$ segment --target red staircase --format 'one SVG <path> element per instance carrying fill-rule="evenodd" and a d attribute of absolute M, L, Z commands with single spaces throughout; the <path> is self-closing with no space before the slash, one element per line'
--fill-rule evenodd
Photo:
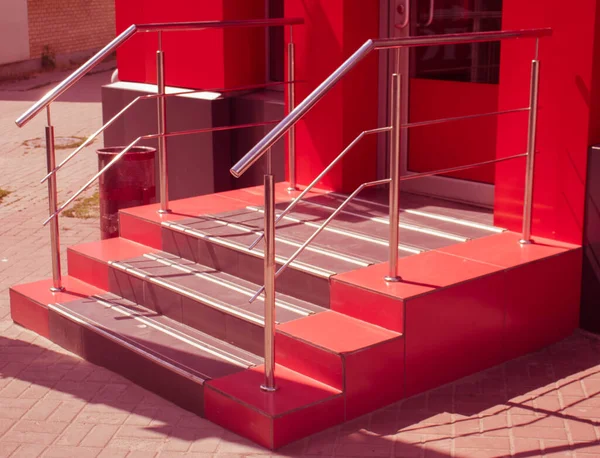
<path fill-rule="evenodd" d="M 373 195 L 352 205 L 277 279 L 276 392 L 261 391 L 264 317 L 263 301 L 247 302 L 263 282 L 261 245 L 250 251 L 247 246 L 262 228 L 262 186 L 171 202 L 173 213 L 159 216 L 157 204 L 121 211 L 120 238 L 69 247 L 65 293 L 50 293 L 50 280 L 16 286 L 10 290 L 12 318 L 17 322 L 90 361 L 113 370 L 185 408 L 272 449 L 379 408 L 396 401 L 545 346 L 569 335 L 578 323 L 580 247 L 539 239 L 529 245 L 519 245 L 519 235 L 490 228 L 464 210 L 462 220 L 448 214 L 442 217 L 409 209 L 419 207 L 416 196 L 403 201 L 399 269 L 403 280 L 394 284 L 383 281 L 387 270 L 386 205 Z M 283 262 L 340 202 L 340 195 L 315 192 L 277 227 L 277 262 Z M 277 202 L 289 202 L 293 197 L 282 183 L 277 188 Z"/>

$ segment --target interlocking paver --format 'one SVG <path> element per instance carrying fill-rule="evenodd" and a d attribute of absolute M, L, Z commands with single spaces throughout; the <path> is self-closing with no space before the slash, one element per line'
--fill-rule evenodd
<path fill-rule="evenodd" d="M 47 215 L 46 187 L 37 183 L 45 171 L 44 149 L 23 147 L 23 141 L 43 136 L 44 118 L 36 119 L 23 129 L 17 129 L 12 121 L 49 87 L 17 92 L 0 87 L 0 186 L 14 192 L 0 205 L 0 457 L 82 457 L 115 458 L 156 457 L 220 458 L 282 456 L 331 457 L 374 456 L 455 458 L 516 456 L 520 458 L 542 456 L 584 458 L 600 456 L 600 340 L 581 333 L 535 353 L 399 403 L 288 446 L 277 453 L 269 452 L 144 390 L 120 376 L 89 363 L 10 321 L 8 288 L 12 285 L 51 276 L 48 231 L 39 224 Z M 84 136 L 93 132 L 102 122 L 98 87 L 108 81 L 110 72 L 85 77 L 67 101 L 57 102 L 52 110 L 57 136 Z M 63 200 L 77 190 L 97 168 L 95 149 L 102 145 L 99 139 L 63 170 L 59 178 L 59 196 Z M 98 222 L 61 218 L 63 264 L 66 245 L 99 239 Z M 59 161 L 71 151 L 57 150 Z"/>

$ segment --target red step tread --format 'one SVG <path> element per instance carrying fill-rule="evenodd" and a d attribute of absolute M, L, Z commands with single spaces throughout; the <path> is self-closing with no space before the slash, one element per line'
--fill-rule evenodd
<path fill-rule="evenodd" d="M 401 334 L 373 325 L 333 311 L 329 311 L 279 325 L 278 331 L 293 337 L 297 338 L 335 353 L 352 353 L 401 336 Z"/>
<path fill-rule="evenodd" d="M 377 264 L 333 277 L 332 282 L 341 282 L 395 298 L 406 299 L 429 293 L 502 270 L 502 268 L 490 264 L 456 256 L 439 251 L 429 251 L 418 255 L 398 259 L 398 270 L 401 278 L 400 282 L 386 282 L 384 278 L 389 272 L 388 262 Z"/>
<path fill-rule="evenodd" d="M 89 257 L 107 262 L 110 261 L 119 261 L 144 255 L 144 254 L 157 252 L 159 250 L 119 237 L 117 238 L 109 239 L 70 246 L 69 250 L 74 251 Z"/>
<path fill-rule="evenodd" d="M 11 316 L 13 321 L 47 338 L 49 337 L 48 316 L 48 312 L 47 305 L 55 303 L 67 303 L 96 294 L 102 294 L 104 291 L 70 276 L 63 276 L 62 281 L 66 291 L 54 293 L 50 291 L 54 281 L 48 279 L 14 286 L 10 288 L 10 298 Z"/>
<path fill-rule="evenodd" d="M 225 377 L 207 382 L 205 386 L 205 411 L 208 419 L 252 440 L 270 449 L 275 449 L 293 441 L 340 423 L 344 421 L 344 399 L 341 391 L 278 365 L 276 371 L 277 391 L 269 393 L 263 391 L 259 388 L 264 381 L 263 365 Z"/>
<path fill-rule="evenodd" d="M 263 186 L 258 186 L 228 191 L 207 195 L 193 197 L 171 201 L 168 205 L 172 213 L 164 214 L 158 214 L 160 204 L 153 204 L 120 210 L 120 214 L 125 214 L 155 222 L 172 221 L 218 212 L 228 211 L 243 208 L 249 205 L 260 205 L 264 204 L 263 191 Z M 291 193 L 287 192 L 288 183 L 282 182 L 275 185 L 275 198 L 277 202 L 288 202 L 301 192 L 297 191 Z M 325 191 L 313 190 L 308 195 L 321 194 Z"/>
<path fill-rule="evenodd" d="M 579 248 L 580 246 L 534 236 L 532 244 L 520 245 L 521 234 L 507 231 L 502 233 L 443 248 L 437 251 L 463 258 L 485 263 L 504 268 L 511 268 L 546 258 L 561 254 L 567 251 Z"/>

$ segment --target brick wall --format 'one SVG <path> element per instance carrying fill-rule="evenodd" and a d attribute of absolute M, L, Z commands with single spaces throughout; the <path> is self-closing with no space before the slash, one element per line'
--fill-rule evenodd
<path fill-rule="evenodd" d="M 30 58 L 37 58 L 41 56 L 45 45 L 49 47 L 56 55 L 101 48 L 115 36 L 115 15 L 114 0 L 27 0 L 28 7 L 30 52 Z"/>

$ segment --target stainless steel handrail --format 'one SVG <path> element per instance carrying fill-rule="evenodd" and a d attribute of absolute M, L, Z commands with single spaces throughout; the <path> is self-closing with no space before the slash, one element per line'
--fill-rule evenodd
<path fill-rule="evenodd" d="M 265 384 L 261 388 L 269 392 L 275 390 L 275 355 L 274 304 L 276 279 L 364 187 L 389 183 L 389 273 L 384 279 L 388 282 L 401 281 L 398 270 L 399 212 L 400 182 L 406 179 L 414 179 L 426 176 L 444 174 L 527 156 L 526 185 L 524 204 L 524 226 L 522 243 L 530 243 L 531 215 L 533 188 L 533 173 L 535 154 L 537 113 L 539 84 L 539 63 L 538 58 L 539 38 L 550 35 L 551 29 L 526 30 L 445 35 L 435 36 L 368 40 L 295 108 L 239 161 L 229 171 L 238 178 L 268 151 L 269 159 L 271 147 L 288 132 L 292 130 L 297 122 L 340 80 L 356 65 L 374 50 L 395 49 L 421 46 L 484 42 L 523 38 L 536 38 L 536 53 L 532 65 L 529 107 L 419 122 L 401 124 L 400 117 L 402 96 L 401 91 L 401 76 L 398 69 L 398 59 L 391 79 L 390 102 L 390 126 L 361 133 L 298 197 L 303 197 L 367 132 L 390 131 L 389 143 L 390 177 L 386 179 L 365 183 L 355 190 L 297 250 L 279 269 L 275 271 L 275 224 L 302 199 L 295 199 L 276 220 L 273 178 L 269 171 L 265 176 L 264 211 L 265 264 L 264 269 L 264 286 L 259 289 L 250 301 L 255 300 L 264 290 L 266 316 L 265 339 Z M 402 177 L 400 175 L 400 133 L 403 129 L 476 118 L 522 112 L 529 111 L 527 153 L 483 162 Z M 250 245 L 252 249 L 262 236 Z M 430 10 L 430 21 L 433 16 Z"/>
<path fill-rule="evenodd" d="M 352 194 L 345 199 L 345 200 L 317 229 L 286 261 L 275 273 L 273 277 L 277 278 L 292 262 L 294 262 L 297 258 L 308 246 L 330 223 L 360 192 L 367 188 L 382 185 L 390 182 L 391 178 L 387 178 L 361 184 Z M 265 291 L 266 285 L 261 287 L 249 301 L 250 302 L 254 302 L 262 292 Z"/>
<path fill-rule="evenodd" d="M 232 28 L 288 26 L 303 24 L 303 20 L 298 18 L 285 19 L 246 20 L 240 21 L 209 21 L 147 24 L 133 24 L 115 38 L 68 77 L 47 93 L 16 120 L 17 126 L 22 127 L 26 124 L 42 110 L 69 89 L 105 58 L 138 32 L 158 32 L 182 30 L 202 30 L 212 28 Z"/>
<path fill-rule="evenodd" d="M 62 168 L 82 150 L 86 147 L 117 120 L 121 116 L 140 100 L 156 99 L 162 97 L 166 98 L 208 92 L 216 92 L 223 93 L 250 90 L 288 84 L 295 84 L 295 81 L 288 81 L 284 82 L 278 82 L 256 85 L 251 85 L 225 89 L 216 88 L 212 89 L 188 90 L 173 93 L 161 94 L 148 94 L 139 96 L 135 98 L 117 113 L 99 129 L 91 135 L 77 148 L 71 153 L 49 173 L 40 180 L 40 183 L 43 183 Z"/>
<path fill-rule="evenodd" d="M 275 225 L 291 211 L 310 191 L 319 182 L 324 178 L 335 165 L 366 136 L 390 131 L 392 127 L 383 127 L 364 131 L 359 134 L 318 176 L 291 202 L 285 210 L 278 215 L 274 222 Z M 264 236 L 264 231 L 247 248 L 251 250 L 261 241 Z"/>
<path fill-rule="evenodd" d="M 382 50 L 406 47 L 417 47 L 435 45 L 444 45 L 493 41 L 526 38 L 539 38 L 551 35 L 551 28 L 492 32 L 482 32 L 462 34 L 451 34 L 419 37 L 391 38 L 368 40 L 326 79 L 310 94 L 286 117 L 230 169 L 233 176 L 239 177 L 244 173 L 277 141 L 294 125 L 310 111 L 318 101 L 354 67 L 374 50 Z"/>
<path fill-rule="evenodd" d="M 147 134 L 138 137 L 128 145 L 111 160 L 104 168 L 99 171 L 82 187 L 52 213 L 49 216 L 43 223 L 44 226 L 54 219 L 80 195 L 87 189 L 101 176 L 142 140 L 147 140 L 203 133 L 224 131 L 231 130 L 264 126 L 277 123 L 280 120 L 242 124 L 238 125 L 206 128 L 174 132 L 162 134 Z"/>

